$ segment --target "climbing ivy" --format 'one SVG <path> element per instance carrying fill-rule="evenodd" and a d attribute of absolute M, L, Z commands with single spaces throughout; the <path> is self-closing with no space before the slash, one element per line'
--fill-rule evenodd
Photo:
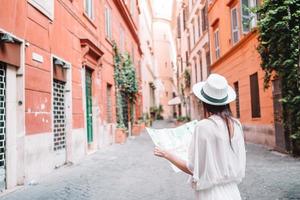
<path fill-rule="evenodd" d="M 116 90 L 117 112 L 117 128 L 125 128 L 127 124 L 126 117 L 124 111 L 125 108 L 130 107 L 130 111 L 129 113 L 131 123 L 133 120 L 134 110 L 133 110 L 136 98 L 136 95 L 138 91 L 138 85 L 135 68 L 130 57 L 128 53 L 124 54 L 120 53 L 115 42 L 113 43 L 114 59 L 114 77 Z"/>
<path fill-rule="evenodd" d="M 185 69 L 184 74 L 184 80 L 185 86 L 186 88 L 190 88 L 191 84 L 191 76 L 189 70 Z"/>
<path fill-rule="evenodd" d="M 268 88 L 271 80 L 277 78 L 281 81 L 282 89 L 282 99 L 284 127 L 287 134 L 289 134 L 294 144 L 300 141 L 300 74 L 299 61 L 300 27 L 300 0 L 265 0 L 263 4 L 255 10 L 257 11 L 259 18 L 258 24 L 259 36 L 259 42 L 258 51 L 262 59 L 261 66 L 265 73 L 264 82 L 265 88 Z"/>

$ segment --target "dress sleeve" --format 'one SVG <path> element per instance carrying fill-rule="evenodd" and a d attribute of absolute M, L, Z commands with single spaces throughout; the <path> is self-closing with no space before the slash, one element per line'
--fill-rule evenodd
<path fill-rule="evenodd" d="M 215 181 L 217 176 L 213 159 L 213 152 L 212 144 L 210 140 L 208 131 L 205 126 L 198 125 L 195 129 L 192 138 L 188 151 L 188 157 L 187 168 L 194 174 L 189 178 L 189 182 L 197 188 L 194 189 L 199 190 L 206 189 L 214 185 L 214 179 Z"/>

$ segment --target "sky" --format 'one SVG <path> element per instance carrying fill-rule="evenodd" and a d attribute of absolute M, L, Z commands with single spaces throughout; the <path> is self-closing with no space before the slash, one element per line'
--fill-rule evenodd
<path fill-rule="evenodd" d="M 154 14 L 155 17 L 159 17 L 169 19 L 171 19 L 172 15 L 173 1 L 177 1 L 175 0 L 152 0 L 153 4 L 153 8 Z"/>

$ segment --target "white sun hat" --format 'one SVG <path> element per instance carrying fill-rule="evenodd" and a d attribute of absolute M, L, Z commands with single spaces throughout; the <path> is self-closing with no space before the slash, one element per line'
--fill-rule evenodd
<path fill-rule="evenodd" d="M 224 105 L 228 104 L 236 99 L 236 94 L 234 90 L 230 85 L 229 87 L 227 80 L 222 76 L 218 74 L 210 74 L 206 81 L 196 83 L 193 87 L 193 93 L 202 101 L 208 104 L 213 105 Z"/>

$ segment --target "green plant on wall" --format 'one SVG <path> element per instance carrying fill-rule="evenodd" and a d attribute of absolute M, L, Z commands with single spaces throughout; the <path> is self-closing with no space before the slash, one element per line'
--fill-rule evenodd
<path fill-rule="evenodd" d="M 117 127 L 124 128 L 127 123 L 126 120 L 127 117 L 124 112 L 125 108 L 130 108 L 129 115 L 131 123 L 133 123 L 135 113 L 134 112 L 134 108 L 136 97 L 138 90 L 138 84 L 136 75 L 135 68 L 130 57 L 128 53 L 126 53 L 123 55 L 119 52 L 116 44 L 114 41 L 113 45 L 114 55 L 114 77 L 116 89 L 117 105 Z"/>
<path fill-rule="evenodd" d="M 184 74 L 184 78 L 185 88 L 190 88 L 191 84 L 191 77 L 190 72 L 186 69 L 185 68 Z"/>
<path fill-rule="evenodd" d="M 113 43 L 114 59 L 114 76 L 116 91 L 116 103 L 117 123 L 117 127 L 120 128 L 125 128 L 125 126 L 123 118 L 123 111 L 122 98 L 120 89 L 122 81 L 120 76 L 121 74 L 122 60 L 122 56 L 119 52 L 116 43 Z"/>
<path fill-rule="evenodd" d="M 284 126 L 285 132 L 289 135 L 292 140 L 292 143 L 299 143 L 300 139 L 300 70 L 299 66 L 300 22 L 300 0 L 283 0 L 279 1 L 271 0 L 265 0 L 262 6 L 261 6 L 255 10 L 259 16 L 258 28 L 259 32 L 259 43 L 258 50 L 262 60 L 261 66 L 265 73 L 264 84 L 265 88 L 269 88 L 270 81 L 277 77 L 281 82 L 283 114 Z"/>

